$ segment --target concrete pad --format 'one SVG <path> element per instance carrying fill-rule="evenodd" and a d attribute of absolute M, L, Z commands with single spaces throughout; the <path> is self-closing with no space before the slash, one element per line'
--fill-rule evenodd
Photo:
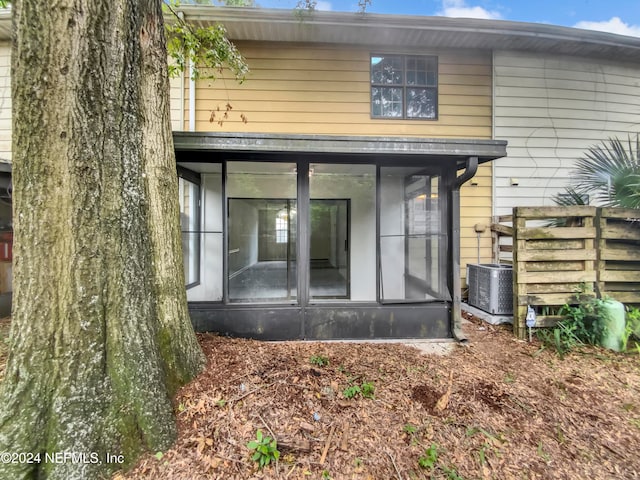
<path fill-rule="evenodd" d="M 442 356 L 450 354 L 454 349 L 458 343 L 455 339 L 447 340 L 438 339 L 436 340 L 417 340 L 401 341 L 404 345 L 416 348 L 423 354 L 441 355 Z"/>
<path fill-rule="evenodd" d="M 461 307 L 462 311 L 467 312 L 471 314 L 475 317 L 479 318 L 493 325 L 508 324 L 513 324 L 513 316 L 503 315 L 493 315 L 470 305 L 462 302 Z"/>

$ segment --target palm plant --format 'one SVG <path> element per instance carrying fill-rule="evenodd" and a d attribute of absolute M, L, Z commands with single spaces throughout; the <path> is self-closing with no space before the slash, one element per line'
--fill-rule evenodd
<path fill-rule="evenodd" d="M 636 135 L 635 142 L 629 137 L 627 142 L 623 142 L 617 138 L 611 138 L 606 142 L 590 147 L 584 156 L 575 163 L 574 189 L 567 188 L 568 197 L 576 199 L 588 195 L 603 206 L 628 208 L 640 208 L 640 135 Z"/>

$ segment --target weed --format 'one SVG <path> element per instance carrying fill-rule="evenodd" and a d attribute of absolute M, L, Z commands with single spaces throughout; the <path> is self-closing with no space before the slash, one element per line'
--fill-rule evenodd
<path fill-rule="evenodd" d="M 550 462 L 551 458 L 548 453 L 544 451 L 542 442 L 541 440 L 538 444 L 537 449 L 537 453 L 546 463 Z"/>
<path fill-rule="evenodd" d="M 269 436 L 264 436 L 259 428 L 256 433 L 256 439 L 247 443 L 247 448 L 254 451 L 252 456 L 252 460 L 258 463 L 259 470 L 273 462 L 277 461 L 280 457 L 280 453 L 277 448 L 277 441 Z"/>
<path fill-rule="evenodd" d="M 537 336 L 545 345 L 553 347 L 561 358 L 576 347 L 585 344 L 597 344 L 605 333 L 606 327 L 599 319 L 605 300 L 583 295 L 577 295 L 578 305 L 571 305 L 565 304 L 558 313 L 564 317 L 552 330 L 538 330 Z"/>
<path fill-rule="evenodd" d="M 368 399 L 372 399 L 374 396 L 375 387 L 373 383 L 371 382 L 363 382 L 361 385 L 361 392 L 363 397 Z"/>
<path fill-rule="evenodd" d="M 361 394 L 361 390 L 360 386 L 356 385 L 352 385 L 348 387 L 346 387 L 343 391 L 343 396 L 348 399 L 354 398 L 355 397 L 359 394 Z"/>
<path fill-rule="evenodd" d="M 430 447 L 426 449 L 423 455 L 418 458 L 418 464 L 421 468 L 429 470 L 433 470 L 437 464 L 439 452 L 438 451 L 438 444 L 432 443 Z"/>
<path fill-rule="evenodd" d="M 480 466 L 484 466 L 487 463 L 486 458 L 486 449 L 490 446 L 485 442 L 480 448 L 478 452 L 478 458 L 480 465 Z"/>
<path fill-rule="evenodd" d="M 371 399 L 374 397 L 375 385 L 371 382 L 364 382 L 359 385 L 357 384 L 350 385 L 343 390 L 343 396 L 348 399 L 354 398 L 359 395 L 364 398 Z"/>
<path fill-rule="evenodd" d="M 505 375 L 504 381 L 505 383 L 510 384 L 515 382 L 515 376 L 513 373 L 509 372 Z"/>
<path fill-rule="evenodd" d="M 310 363 L 319 367 L 323 367 L 328 365 L 329 364 L 329 360 L 326 356 L 320 355 L 314 355 L 310 357 Z"/>
<path fill-rule="evenodd" d="M 447 479 L 452 480 L 465 480 L 459 475 L 458 475 L 457 471 L 454 467 L 450 467 L 442 466 L 439 468 L 447 475 Z"/>
<path fill-rule="evenodd" d="M 323 470 L 321 476 L 322 480 L 332 480 L 332 478 L 327 470 Z"/>
<path fill-rule="evenodd" d="M 411 435 L 415 434 L 417 431 L 417 427 L 413 425 L 409 424 L 405 424 L 404 428 L 403 426 L 403 431 L 408 434 Z"/>
<path fill-rule="evenodd" d="M 640 334 L 640 309 L 635 307 L 627 307 L 625 315 L 625 330 L 622 339 L 622 352 L 627 351 L 629 339 L 633 336 L 638 337 Z M 637 343 L 635 348 L 638 348 Z"/>

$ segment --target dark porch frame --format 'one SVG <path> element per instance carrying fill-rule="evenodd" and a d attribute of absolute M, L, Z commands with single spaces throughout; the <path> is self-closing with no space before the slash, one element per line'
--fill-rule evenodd
<path fill-rule="evenodd" d="M 309 275 L 309 264 L 305 261 L 309 248 L 308 225 L 305 220 L 298 223 L 298 304 L 233 304 L 221 302 L 190 302 L 189 308 L 196 331 L 213 331 L 223 334 L 270 340 L 303 339 L 426 338 L 462 338 L 460 331 L 461 312 L 460 251 L 460 186 L 474 176 L 478 165 L 506 155 L 506 142 L 493 140 L 434 139 L 389 137 L 351 137 L 300 135 L 235 134 L 190 132 L 173 132 L 177 162 L 222 163 L 225 177 L 225 161 L 231 160 L 298 163 L 298 218 L 307 219 L 309 212 L 308 171 L 310 163 L 375 164 L 379 176 L 380 166 L 438 166 L 442 168 L 448 215 L 447 285 L 452 297 L 451 301 L 380 303 L 380 183 L 377 177 L 376 235 L 377 251 L 376 302 L 310 302 L 305 282 Z M 227 271 L 226 250 L 223 256 L 224 275 Z M 460 177 L 455 174 L 460 170 L 464 170 Z M 227 213 L 225 208 L 223 218 L 225 223 Z M 223 297 L 227 298 L 226 283 Z"/>

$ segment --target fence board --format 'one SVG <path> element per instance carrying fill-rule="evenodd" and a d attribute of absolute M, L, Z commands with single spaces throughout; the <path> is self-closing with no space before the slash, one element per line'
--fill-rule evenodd
<path fill-rule="evenodd" d="M 600 280 L 606 282 L 637 282 L 640 280 L 638 271 L 616 271 L 607 270 L 600 272 Z"/>
<path fill-rule="evenodd" d="M 606 248 L 602 250 L 601 257 L 602 260 L 619 261 L 632 261 L 636 262 L 640 261 L 640 251 L 636 250 L 636 251 L 625 249 L 613 248 Z"/>
<path fill-rule="evenodd" d="M 520 304 L 542 306 L 558 306 L 566 304 L 575 304 L 578 300 L 578 295 L 583 296 L 579 293 L 575 292 L 568 292 L 566 293 L 548 293 L 534 294 L 530 293 L 518 299 Z"/>
<path fill-rule="evenodd" d="M 596 260 L 597 258 L 595 250 L 573 249 L 568 250 L 554 249 L 540 249 L 538 250 L 527 250 L 521 253 L 519 259 L 522 261 L 538 261 L 542 262 L 557 261 Z"/>
<path fill-rule="evenodd" d="M 507 221 L 499 217 L 491 228 L 494 238 L 494 262 L 503 262 L 502 255 L 506 250 L 510 232 L 512 240 L 514 307 L 514 334 L 521 338 L 525 338 L 527 328 L 525 321 L 528 306 L 533 306 L 537 313 L 536 327 L 553 326 L 562 317 L 546 314 L 556 312 L 565 303 L 576 304 L 587 295 L 608 296 L 624 303 L 640 304 L 640 210 L 587 207 L 576 207 L 517 207 L 513 209 L 512 227 L 497 225 L 498 221 Z M 565 226 L 544 226 L 544 220 L 565 220 Z"/>
<path fill-rule="evenodd" d="M 577 239 L 596 238 L 596 228 L 574 227 L 541 227 L 539 228 L 527 228 L 520 234 L 521 238 L 528 239 L 546 240 L 561 239 Z"/>
<path fill-rule="evenodd" d="M 640 225 L 636 226 L 626 225 L 610 225 L 602 229 L 602 238 L 618 240 L 631 240 L 640 241 Z"/>

